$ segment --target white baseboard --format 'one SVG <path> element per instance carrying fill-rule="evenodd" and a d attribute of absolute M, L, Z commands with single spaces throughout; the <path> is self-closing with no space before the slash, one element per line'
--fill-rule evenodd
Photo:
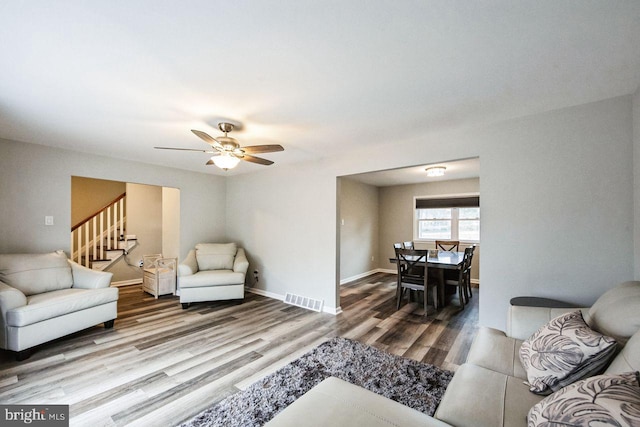
<path fill-rule="evenodd" d="M 278 300 L 283 301 L 284 299 L 284 295 L 282 295 L 256 288 L 245 286 L 245 290 L 252 293 Z"/>
<path fill-rule="evenodd" d="M 113 282 L 112 281 L 111 286 L 116 287 L 121 287 L 135 285 L 142 284 L 144 280 L 140 279 L 133 279 L 121 281 Z"/>
<path fill-rule="evenodd" d="M 394 269 L 386 269 L 376 268 L 378 269 L 371 270 L 367 272 L 356 275 L 348 278 L 342 279 L 340 281 L 340 285 L 344 285 L 345 284 L 365 277 L 378 273 L 388 273 L 395 274 L 398 272 Z"/>
<path fill-rule="evenodd" d="M 284 295 L 279 294 L 260 289 L 245 286 L 245 291 L 249 292 L 263 296 L 281 301 L 284 301 L 285 298 Z M 330 307 L 323 305 L 323 312 L 330 314 L 335 315 L 342 313 L 341 307 Z"/>
<path fill-rule="evenodd" d="M 340 280 L 340 285 L 363 278 L 376 273 L 377 271 L 378 273 L 378 269 L 374 269 L 360 274 L 343 279 Z"/>
<path fill-rule="evenodd" d="M 334 315 L 337 315 L 343 312 L 340 306 L 336 307 L 331 307 L 323 306 L 323 312 Z"/>

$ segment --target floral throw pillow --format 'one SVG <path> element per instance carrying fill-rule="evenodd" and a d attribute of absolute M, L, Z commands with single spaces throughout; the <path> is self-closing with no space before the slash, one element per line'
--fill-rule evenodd
<path fill-rule="evenodd" d="M 613 355 L 616 348 L 616 341 L 612 338 L 591 330 L 584 320 L 580 310 L 554 318 L 541 328 L 522 344 L 519 354 L 520 359 L 527 374 L 528 383 L 532 392 L 545 395 L 562 388 L 576 381 L 590 376 L 599 373 Z"/>
<path fill-rule="evenodd" d="M 528 427 L 573 426 L 640 426 L 640 378 L 638 372 L 631 372 L 618 375 L 600 375 L 580 381 L 566 387 L 547 397 L 531 408 L 528 414 Z"/>

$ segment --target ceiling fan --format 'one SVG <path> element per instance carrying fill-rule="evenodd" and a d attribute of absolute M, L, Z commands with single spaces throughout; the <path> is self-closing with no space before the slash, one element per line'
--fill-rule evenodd
<path fill-rule="evenodd" d="M 237 140 L 226 135 L 234 129 L 234 125 L 227 122 L 219 122 L 218 127 L 225 135 L 215 138 L 204 132 L 197 130 L 190 130 L 196 135 L 211 146 L 214 150 L 206 150 L 179 148 L 163 147 L 153 147 L 156 149 L 202 152 L 212 154 L 210 160 L 205 165 L 215 165 L 224 170 L 233 169 L 242 160 L 263 165 L 270 165 L 275 162 L 251 155 L 256 154 L 282 151 L 285 149 L 280 145 L 276 144 L 268 145 L 258 145 L 241 147 Z"/>

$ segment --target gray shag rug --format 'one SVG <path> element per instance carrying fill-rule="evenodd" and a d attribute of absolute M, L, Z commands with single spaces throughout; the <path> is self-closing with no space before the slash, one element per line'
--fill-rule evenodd
<path fill-rule="evenodd" d="M 227 427 L 240 426 L 262 426 L 299 397 L 326 378 L 334 376 L 391 399 L 429 415 L 433 415 L 454 373 L 430 365 L 393 355 L 353 340 L 338 337 L 325 342 L 274 373 L 253 384 L 246 389 L 228 397 L 183 424 L 182 427 L 223 426 Z"/>

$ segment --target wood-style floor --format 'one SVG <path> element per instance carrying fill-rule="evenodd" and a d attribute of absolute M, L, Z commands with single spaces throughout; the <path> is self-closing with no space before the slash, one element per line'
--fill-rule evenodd
<path fill-rule="evenodd" d="M 220 400 L 283 366 L 334 335 L 351 338 L 393 353 L 453 370 L 464 361 L 477 327 L 478 299 L 477 293 L 462 312 L 456 305 L 458 300 L 424 320 L 419 303 L 407 303 L 397 312 L 395 308 L 395 275 L 377 274 L 343 286 L 341 290 L 342 313 L 337 316 L 314 312 L 287 305 L 279 301 L 248 293 L 243 304 L 224 302 L 197 303 L 183 311 L 176 297 L 166 296 L 156 300 L 136 286 L 120 288 L 119 313 L 113 330 L 95 327 L 37 347 L 29 360 L 15 363 L 12 353 L 0 350 L 0 404 L 69 404 L 72 426 L 169 426 L 178 424 Z"/>

